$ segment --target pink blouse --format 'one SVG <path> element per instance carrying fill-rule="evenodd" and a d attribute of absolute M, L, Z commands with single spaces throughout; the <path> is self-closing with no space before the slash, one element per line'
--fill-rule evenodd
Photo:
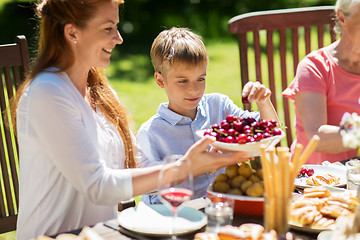
<path fill-rule="evenodd" d="M 283 92 L 283 96 L 292 99 L 295 105 L 296 116 L 295 125 L 297 138 L 292 145 L 292 151 L 297 141 L 305 146 L 309 143 L 304 130 L 303 124 L 300 119 L 299 114 L 296 109 L 296 105 L 294 99 L 295 94 L 299 92 L 313 92 L 326 95 L 327 109 L 327 124 L 332 125 L 339 126 L 342 117 L 345 112 L 356 112 L 360 115 L 360 75 L 351 74 L 340 68 L 329 52 L 328 47 L 314 51 L 309 54 L 299 63 L 295 78 L 288 87 Z M 309 158 L 307 164 L 320 164 L 326 160 L 332 162 L 343 160 L 357 156 L 357 150 L 353 150 L 336 154 L 317 152 L 313 153 Z"/>

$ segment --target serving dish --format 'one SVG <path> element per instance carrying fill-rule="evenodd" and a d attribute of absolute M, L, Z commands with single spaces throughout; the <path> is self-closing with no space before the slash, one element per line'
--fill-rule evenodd
<path fill-rule="evenodd" d="M 281 135 L 277 135 L 272 137 L 266 138 L 260 141 L 256 142 L 251 142 L 243 144 L 233 143 L 226 143 L 218 141 L 213 142 L 211 145 L 215 148 L 224 152 L 225 152 L 243 151 L 249 153 L 245 156 L 248 157 L 256 157 L 261 155 L 260 148 L 261 144 L 265 146 L 265 148 L 274 147 L 285 137 L 285 133 L 281 129 Z M 204 132 L 207 130 L 205 128 L 204 130 L 200 130 L 196 131 L 196 135 L 201 138 L 205 137 L 204 136 Z"/>
<path fill-rule="evenodd" d="M 234 200 L 234 214 L 249 216 L 263 216 L 264 212 L 264 197 L 253 197 L 241 195 L 227 194 L 225 194 L 221 193 L 224 197 L 229 198 Z M 215 196 L 220 193 L 212 191 L 213 190 L 213 183 L 211 183 L 208 188 L 207 192 L 210 198 L 211 197 Z"/>
<path fill-rule="evenodd" d="M 331 229 L 325 228 L 316 228 L 305 226 L 300 225 L 292 222 L 290 220 L 289 224 L 290 228 L 294 229 L 295 230 L 304 232 L 313 233 L 320 233 L 324 231 L 328 231 Z"/>
<path fill-rule="evenodd" d="M 311 168 L 314 169 L 314 175 L 319 175 L 330 174 L 336 177 L 340 178 L 339 182 L 335 185 L 332 187 L 341 187 L 345 186 L 347 182 L 346 171 L 347 170 L 335 167 L 332 167 L 320 165 L 314 165 L 308 164 L 310 165 L 303 165 L 307 168 Z M 298 177 L 300 178 L 295 178 L 294 182 L 295 186 L 301 188 L 310 187 L 314 186 L 306 183 L 306 181 L 307 177 Z"/>

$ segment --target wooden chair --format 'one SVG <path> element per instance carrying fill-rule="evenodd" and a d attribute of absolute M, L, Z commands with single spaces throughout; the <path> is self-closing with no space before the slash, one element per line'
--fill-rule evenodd
<path fill-rule="evenodd" d="M 242 87 L 250 80 L 255 81 L 260 81 L 272 90 L 271 100 L 278 112 L 281 122 L 285 124 L 286 128 L 286 142 L 289 147 L 292 142 L 294 134 L 292 128 L 295 113 L 294 112 L 293 106 L 289 106 L 289 100 L 282 97 L 282 92 L 288 85 L 294 77 L 299 60 L 311 51 L 327 45 L 336 40 L 335 25 L 335 12 L 333 6 L 323 6 L 319 7 L 312 7 L 255 12 L 238 15 L 229 20 L 228 25 L 230 33 L 237 35 L 238 45 L 239 43 L 241 77 Z M 244 108 L 251 111 L 251 104 L 245 104 Z"/>
<path fill-rule="evenodd" d="M 2 132 L 0 146 L 0 187 L 1 191 L 0 200 L 0 233 L 16 230 L 16 226 L 18 207 L 19 190 L 18 177 L 18 147 L 16 138 L 13 131 L 7 127 L 4 126 L 5 119 L 9 119 L 9 114 L 8 110 L 9 100 L 14 94 L 16 89 L 23 80 L 26 73 L 29 72 L 30 66 L 27 42 L 25 36 L 17 36 L 15 43 L 11 44 L 0 45 L 0 79 L 2 83 L 0 86 L 0 96 L 1 118 L 2 122 L 1 127 Z"/>

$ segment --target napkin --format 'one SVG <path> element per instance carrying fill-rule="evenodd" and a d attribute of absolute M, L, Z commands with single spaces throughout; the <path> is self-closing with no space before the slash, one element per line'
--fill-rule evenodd
<path fill-rule="evenodd" d="M 345 165 L 339 162 L 330 163 L 329 161 L 323 161 L 321 165 L 324 166 L 328 167 L 332 167 L 340 169 L 344 171 L 346 171 L 346 169 Z"/>
<path fill-rule="evenodd" d="M 171 229 L 174 224 L 174 233 L 180 233 L 192 228 L 194 223 L 191 221 L 182 217 L 177 217 L 176 221 L 174 222 L 172 216 L 165 216 L 159 213 L 147 205 L 143 202 L 139 202 L 137 206 L 134 210 L 133 214 L 129 214 L 126 219 L 126 225 L 131 226 L 131 230 L 135 231 L 153 233 L 168 233 Z"/>

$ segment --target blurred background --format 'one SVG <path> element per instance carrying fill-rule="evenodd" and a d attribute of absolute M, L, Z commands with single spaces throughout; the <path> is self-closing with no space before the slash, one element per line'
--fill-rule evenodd
<path fill-rule="evenodd" d="M 148 52 L 150 46 L 152 41 L 158 33 L 164 29 L 174 26 L 188 27 L 202 36 L 206 40 L 223 40 L 232 38 L 228 31 L 227 22 L 231 17 L 243 13 L 254 11 L 289 8 L 326 5 L 334 5 L 336 0 L 227 0 L 155 0 L 126 0 L 121 10 L 119 30 L 123 36 L 126 47 L 117 50 L 127 54 Z M 6 43 L 12 41 L 17 34 L 24 34 L 27 38 L 29 43 L 29 47 L 34 47 L 33 43 L 36 30 L 36 21 L 33 10 L 34 6 L 37 1 L 31 0 L 0 0 L 0 43 Z"/>
<path fill-rule="evenodd" d="M 174 26 L 181 27 L 186 27 L 203 37 L 210 59 L 207 78 L 207 92 L 218 92 L 228 95 L 240 107 L 241 91 L 238 48 L 236 38 L 229 33 L 227 23 L 229 19 L 239 14 L 255 11 L 325 5 L 334 5 L 337 0 L 211 0 L 126 0 L 120 10 L 120 19 L 119 30 L 125 42 L 113 51 L 111 64 L 106 70 L 111 84 L 118 94 L 119 98 L 131 114 L 136 130 L 145 121 L 156 113 L 159 103 L 167 101 L 165 93 L 158 87 L 153 79 L 153 70 L 149 54 L 152 42 L 159 32 Z M 34 10 L 37 0 L 0 0 L 0 44 L 13 42 L 16 35 L 26 35 L 31 59 L 36 55 L 36 44 L 37 20 L 34 15 Z"/>

